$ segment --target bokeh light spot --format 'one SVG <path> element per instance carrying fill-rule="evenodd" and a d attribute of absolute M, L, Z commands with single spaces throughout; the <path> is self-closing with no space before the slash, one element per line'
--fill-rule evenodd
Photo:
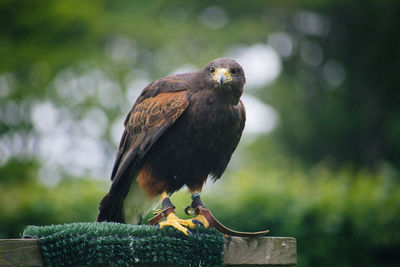
<path fill-rule="evenodd" d="M 292 55 L 293 49 L 293 43 L 290 36 L 286 33 L 282 32 L 275 32 L 277 33 L 273 33 L 268 36 L 268 44 L 272 46 L 278 53 L 281 57 L 286 58 L 290 57 Z"/>
<path fill-rule="evenodd" d="M 243 68 L 246 76 L 246 83 L 245 88 L 259 88 L 268 84 L 274 81 L 279 75 L 281 71 L 282 67 L 281 60 L 279 56 L 275 50 L 270 46 L 263 44 L 257 44 L 247 47 L 234 47 L 228 50 L 227 56 L 232 58 L 236 60 Z"/>
<path fill-rule="evenodd" d="M 209 28 L 214 29 L 218 29 L 223 27 L 227 24 L 229 19 L 228 16 L 227 12 L 222 8 L 217 6 L 211 6 L 204 9 L 204 10 L 199 17 L 202 24 Z"/>
<path fill-rule="evenodd" d="M 322 47 L 317 43 L 313 41 L 303 41 L 300 46 L 300 53 L 302 60 L 306 63 L 310 65 L 316 66 L 320 65 L 323 60 L 323 56 L 324 56 Z"/>
<path fill-rule="evenodd" d="M 322 71 L 323 72 L 323 76 L 326 82 L 330 85 L 334 87 L 338 87 L 342 84 L 344 80 L 346 75 L 344 67 L 339 63 L 335 61 L 331 60 L 330 60 L 325 63 L 325 64 Z"/>
<path fill-rule="evenodd" d="M 267 133 L 272 131 L 276 127 L 278 120 L 278 114 L 274 108 L 262 102 L 255 97 L 248 94 L 243 94 L 242 98 L 241 98 L 245 106 L 246 110 L 246 125 L 243 134 L 246 135 L 251 135 Z"/>

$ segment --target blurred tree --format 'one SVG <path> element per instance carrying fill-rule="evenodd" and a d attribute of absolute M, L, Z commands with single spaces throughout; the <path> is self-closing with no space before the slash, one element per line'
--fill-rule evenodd
<path fill-rule="evenodd" d="M 300 11 L 294 15 L 294 24 L 289 26 L 287 30 L 294 39 L 297 47 L 295 55 L 285 62 L 284 73 L 271 90 L 262 91 L 263 98 L 277 109 L 282 118 L 275 136 L 285 147 L 289 153 L 310 163 L 314 163 L 328 157 L 338 166 L 347 162 L 353 162 L 359 165 L 374 168 L 380 163 L 385 160 L 399 166 L 400 145 L 399 138 L 400 107 L 396 100 L 400 98 L 397 66 L 400 64 L 400 41 L 398 30 L 400 23 L 400 7 L 397 1 L 330 1 L 312 9 L 314 13 Z"/>
<path fill-rule="evenodd" d="M 123 78 L 132 64 L 122 65 L 123 58 L 114 49 L 121 49 L 120 53 L 129 52 L 120 36 L 133 36 L 137 58 L 131 62 L 142 62 L 140 67 L 149 71 L 151 79 L 167 74 L 169 68 L 190 62 L 201 64 L 221 54 L 231 43 L 248 44 L 262 41 L 268 32 L 285 31 L 293 42 L 293 53 L 284 59 L 285 67 L 279 80 L 267 90 L 259 90 L 258 95 L 279 111 L 280 123 L 274 138 L 278 139 L 291 154 L 313 164 L 329 156 L 339 164 L 349 161 L 372 167 L 384 159 L 399 166 L 400 143 L 397 137 L 400 132 L 398 125 L 400 111 L 396 101 L 399 96 L 396 89 L 399 85 L 396 69 L 399 59 L 399 38 L 397 32 L 400 15 L 397 1 L 349 1 L 345 2 L 329 1 L 301 1 L 297 4 L 279 3 L 279 9 L 276 4 L 257 1 L 225 6 L 230 18 L 229 24 L 221 30 L 208 31 L 194 18 L 208 3 L 182 3 L 178 1 L 161 1 L 151 4 L 142 3 L 137 1 L 112 3 L 102 0 L 95 4 L 87 1 L 61 1 L 57 2 L 37 1 L 2 1 L 0 9 L 0 56 L 1 80 L 14 88 L 3 97 L 1 103 L 13 99 L 21 104 L 23 100 L 49 97 L 56 102 L 61 101 L 53 94 L 51 82 L 61 70 L 83 60 L 93 66 L 101 66 L 124 88 Z M 16 125 L 1 123 L 0 128 L 1 133 L 18 129 Z M 28 118 L 18 126 L 28 130 L 30 122 Z M 111 122 L 120 111 L 110 110 Z M 308 11 L 299 10 L 302 4 L 307 4 Z M 86 101 L 84 109 L 88 108 Z"/>
<path fill-rule="evenodd" d="M 400 186 L 397 173 L 386 166 L 377 174 L 356 170 L 351 167 L 343 167 L 335 172 L 330 171 L 325 164 L 319 164 L 308 170 L 303 170 L 291 162 L 286 162 L 286 168 L 271 168 L 269 164 L 256 169 L 252 167 L 243 169 L 233 175 L 229 181 L 223 181 L 222 192 L 226 197 L 222 198 L 216 194 L 210 194 L 205 196 L 204 200 L 212 209 L 215 216 L 226 225 L 235 229 L 250 230 L 270 229 L 274 236 L 290 235 L 296 237 L 298 244 L 298 266 L 398 266 L 400 258 L 397 252 L 400 248 L 400 219 L 398 215 L 400 200 Z M 228 209 L 226 203 L 230 203 Z"/>

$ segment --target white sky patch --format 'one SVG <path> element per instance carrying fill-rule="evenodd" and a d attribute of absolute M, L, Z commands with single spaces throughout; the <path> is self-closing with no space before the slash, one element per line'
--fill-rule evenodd
<path fill-rule="evenodd" d="M 121 113 L 125 113 L 127 114 L 130 109 L 135 102 L 137 98 L 145 87 L 147 87 L 151 82 L 151 80 L 149 80 L 149 76 L 147 72 L 145 70 L 139 69 L 133 69 L 125 76 L 124 80 L 126 91 L 126 97 L 123 98 L 123 103 L 121 103 L 120 107 Z"/>
<path fill-rule="evenodd" d="M 263 87 L 271 83 L 278 77 L 281 72 L 282 67 L 281 60 L 278 54 L 271 46 L 263 44 L 256 44 L 248 47 L 238 46 L 234 47 L 228 50 L 227 56 L 236 60 L 243 68 L 245 73 L 246 79 L 246 88 L 250 88 L 250 89 Z"/>
<path fill-rule="evenodd" d="M 85 115 L 82 121 L 76 121 L 71 111 L 67 109 L 55 107 L 51 102 L 38 102 L 32 108 L 31 117 L 34 128 L 37 132 L 37 155 L 42 159 L 43 165 L 41 172 L 43 182 L 50 185 L 56 184 L 60 177 L 54 174 L 61 170 L 76 176 L 89 175 L 93 177 L 104 177 L 106 170 L 108 160 L 105 150 L 105 143 L 100 140 L 102 134 L 105 133 L 108 120 L 106 116 L 102 110 L 95 108 L 88 111 Z M 50 175 L 44 175 L 47 171 Z M 54 176 L 54 180 L 51 180 L 51 176 Z"/>
<path fill-rule="evenodd" d="M 54 128 L 58 119 L 58 116 L 57 111 L 53 104 L 50 102 L 47 101 L 43 102 L 37 103 L 32 107 L 31 116 L 32 122 L 35 129 L 40 133 L 45 133 L 49 131 L 53 128 Z"/>
<path fill-rule="evenodd" d="M 21 132 L 14 132 L 16 133 L 8 134 L 0 136 L 0 166 L 6 163 L 10 158 L 15 157 L 22 157 L 22 158 L 26 157 L 31 158 L 36 156 L 36 140 L 34 134 Z"/>
<path fill-rule="evenodd" d="M 122 92 L 119 84 L 102 71 L 96 69 L 81 75 L 76 75 L 73 69 L 64 69 L 58 74 L 54 81 L 55 88 L 59 96 L 63 98 L 67 102 L 75 105 L 79 104 L 88 99 L 96 97 L 101 105 L 105 108 L 112 109 L 124 104 L 121 98 Z"/>
<path fill-rule="evenodd" d="M 275 109 L 257 99 L 257 98 L 247 94 L 243 94 L 241 98 L 245 106 L 246 110 L 246 123 L 243 134 L 245 135 L 251 135 L 267 133 L 271 131 L 276 127 L 278 120 L 278 114 Z"/>
<path fill-rule="evenodd" d="M 137 57 L 137 52 L 135 46 L 135 41 L 125 36 L 119 36 L 112 38 L 106 45 L 106 46 L 105 50 L 107 55 L 115 62 L 120 64 L 124 64 L 129 66 L 133 66 L 135 64 Z"/>
<path fill-rule="evenodd" d="M 103 107 L 111 109 L 118 107 L 121 104 L 123 104 L 121 99 L 122 95 L 121 89 L 119 85 L 115 82 L 105 77 L 104 78 L 103 82 L 98 84 L 97 87 L 97 96 L 100 103 Z"/>
<path fill-rule="evenodd" d="M 106 132 L 108 124 L 108 119 L 105 113 L 101 109 L 97 108 L 92 108 L 85 114 L 81 122 L 81 125 L 87 134 L 96 139 L 99 139 Z"/>
<path fill-rule="evenodd" d="M 139 78 L 135 80 L 134 80 L 127 85 L 127 98 L 131 106 L 135 102 L 137 98 L 144 88 L 150 84 L 151 82 L 147 79 Z M 126 110 L 127 113 L 130 110 Z"/>
<path fill-rule="evenodd" d="M 118 146 L 120 142 L 124 129 L 124 123 L 126 115 L 124 115 L 120 117 L 113 122 L 111 128 L 111 137 L 114 144 Z"/>

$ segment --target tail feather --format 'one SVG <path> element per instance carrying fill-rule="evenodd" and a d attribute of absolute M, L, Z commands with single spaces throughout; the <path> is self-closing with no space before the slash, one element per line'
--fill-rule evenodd
<path fill-rule="evenodd" d="M 141 218 L 147 214 L 150 210 L 155 208 L 161 201 L 157 198 L 149 198 L 146 194 L 140 187 L 136 180 L 135 176 L 130 184 L 122 188 L 125 190 L 115 192 L 114 187 L 104 197 L 99 204 L 98 208 L 99 212 L 96 221 L 101 222 L 105 221 L 112 222 L 127 223 L 136 224 L 141 222 Z"/>
<path fill-rule="evenodd" d="M 128 195 L 131 183 L 137 183 L 135 178 L 137 170 L 137 164 L 127 164 L 126 159 L 121 163 L 117 172 L 113 177 L 111 186 L 109 192 L 104 197 L 99 204 L 98 208 L 99 212 L 96 221 L 100 222 L 104 221 L 113 222 L 125 223 L 125 220 L 123 212 L 123 202 L 127 195 Z M 138 161 L 134 160 L 132 161 L 136 163 Z M 131 157 L 132 153 L 127 156 Z"/>
<path fill-rule="evenodd" d="M 104 196 L 104 197 L 99 204 L 98 208 L 99 212 L 96 219 L 97 222 L 104 222 L 102 221 L 114 222 L 125 223 L 122 212 L 122 201 L 117 201 L 119 202 L 113 201 L 113 200 L 109 192 L 108 194 Z"/>
<path fill-rule="evenodd" d="M 135 224 L 140 222 L 140 218 L 144 215 L 159 202 L 158 199 L 150 199 L 148 195 L 141 189 L 136 179 L 141 161 L 137 158 L 135 153 L 128 153 L 118 168 L 118 170 L 113 177 L 109 193 L 101 200 L 98 207 L 99 213 L 96 220 L 98 222 L 106 221 L 110 222 L 129 223 Z"/>

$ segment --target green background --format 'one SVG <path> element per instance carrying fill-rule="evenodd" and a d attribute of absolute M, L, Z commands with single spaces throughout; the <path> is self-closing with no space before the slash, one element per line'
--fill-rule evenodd
<path fill-rule="evenodd" d="M 204 201 L 220 221 L 236 230 L 249 231 L 269 228 L 273 236 L 294 236 L 298 242 L 298 266 L 398 266 L 400 262 L 400 104 L 399 75 L 400 53 L 400 6 L 397 1 L 331 1 L 311 0 L 289 1 L 1 1 L 0 6 L 0 238 L 19 237 L 26 226 L 91 221 L 95 220 L 98 202 L 110 187 L 109 177 L 124 117 L 145 84 L 180 69 L 200 68 L 216 57 L 236 55 L 250 51 L 272 53 L 279 64 L 279 71 L 269 82 L 253 84 L 267 76 L 262 66 L 244 70 L 258 73 L 258 78 L 251 80 L 249 72 L 245 94 L 265 104 L 252 115 L 263 127 L 266 106 L 276 118 L 271 131 L 265 129 L 246 133 L 222 179 L 214 184 L 208 183 L 203 194 Z M 185 189 L 172 197 L 179 214 L 191 200 Z"/>

